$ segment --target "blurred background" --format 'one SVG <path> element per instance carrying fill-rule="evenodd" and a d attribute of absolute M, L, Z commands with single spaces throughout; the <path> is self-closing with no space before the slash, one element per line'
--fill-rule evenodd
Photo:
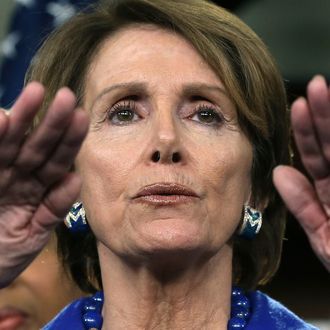
<path fill-rule="evenodd" d="M 0 9 L 0 38 L 3 38 L 8 23 L 10 18 L 10 14 L 15 3 L 11 0 L 2 0 L 1 6 Z"/>
<path fill-rule="evenodd" d="M 290 102 L 300 95 L 304 95 L 307 82 L 316 74 L 322 73 L 330 82 L 330 0 L 230 0 L 226 1 L 216 0 L 213 1 L 235 13 L 257 32 L 267 45 L 277 61 L 286 83 Z M 2 69 L 0 77 L 0 105 L 8 108 L 22 87 L 24 71 L 40 41 L 52 28 L 72 15 L 75 7 L 81 7 L 93 1 L 55 0 L 1 0 L 0 9 L 0 64 L 2 60 Z M 330 276 L 314 255 L 302 230 L 293 218 L 289 216 L 282 262 L 279 271 L 271 283 L 262 289 L 281 302 L 300 316 L 311 321 L 323 330 L 330 330 Z M 37 27 L 39 23 L 40 27 L 36 35 L 27 35 L 31 32 L 26 26 Z M 295 152 L 295 165 L 302 169 L 300 161 Z M 12 19 L 14 12 L 17 18 L 13 23 Z M 20 35 L 23 31 L 28 34 L 24 37 Z M 33 6 L 38 6 L 38 10 L 33 11 Z M 27 12 L 33 15 L 27 19 Z M 20 34 L 14 32 L 19 28 Z M 25 23 L 25 27 L 19 26 Z M 25 59 L 20 58 L 25 55 Z"/>

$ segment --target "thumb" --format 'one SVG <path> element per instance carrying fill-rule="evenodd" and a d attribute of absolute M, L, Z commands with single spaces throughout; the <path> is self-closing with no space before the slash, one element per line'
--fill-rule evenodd
<path fill-rule="evenodd" d="M 294 168 L 289 166 L 277 166 L 273 172 L 273 182 L 284 202 L 290 211 L 300 223 L 308 236 L 309 236 L 319 229 L 323 225 L 326 220 L 326 216 L 313 186 L 304 175 Z"/>

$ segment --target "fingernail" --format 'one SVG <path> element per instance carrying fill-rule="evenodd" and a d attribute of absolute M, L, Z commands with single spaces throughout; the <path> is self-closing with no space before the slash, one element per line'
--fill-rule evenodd
<path fill-rule="evenodd" d="M 324 76 L 320 74 L 318 74 L 314 75 L 315 76 L 311 79 L 314 80 L 320 80 L 325 81 L 325 77 Z"/>
<path fill-rule="evenodd" d="M 0 109 L 0 113 L 2 113 L 8 116 L 10 115 L 10 111 L 5 109 Z"/>
<path fill-rule="evenodd" d="M 291 106 L 292 109 L 293 104 L 302 103 L 305 105 L 306 101 L 305 97 L 299 96 L 301 97 L 299 97 L 295 100 L 293 102 Z"/>

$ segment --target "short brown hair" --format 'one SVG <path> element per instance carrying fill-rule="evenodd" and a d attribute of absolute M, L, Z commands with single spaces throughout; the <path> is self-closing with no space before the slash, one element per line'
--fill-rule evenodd
<path fill-rule="evenodd" d="M 203 0 L 108 0 L 79 14 L 56 31 L 50 36 L 38 53 L 27 75 L 27 81 L 37 80 L 46 86 L 45 110 L 59 87 L 67 86 L 75 92 L 79 101 L 83 103 L 85 78 L 91 63 L 104 40 L 120 29 L 132 24 L 151 24 L 179 33 L 192 44 L 220 78 L 237 110 L 239 124 L 253 145 L 252 190 L 255 205 L 267 205 L 264 211 L 264 223 L 260 232 L 254 240 L 247 240 L 234 236 L 233 282 L 248 290 L 269 280 L 277 269 L 280 258 L 285 225 L 285 210 L 272 184 L 272 169 L 279 164 L 287 164 L 289 160 L 289 142 L 286 97 L 283 81 L 273 60 L 263 43 L 256 34 L 239 19 L 222 8 Z M 91 233 L 83 237 L 72 237 L 60 227 L 58 238 L 62 256 L 74 279 L 83 290 L 94 291 L 95 280 L 102 287 L 94 234 Z"/>

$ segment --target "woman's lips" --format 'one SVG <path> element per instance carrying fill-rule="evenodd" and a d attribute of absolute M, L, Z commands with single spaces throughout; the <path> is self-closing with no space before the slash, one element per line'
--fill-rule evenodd
<path fill-rule="evenodd" d="M 171 205 L 175 204 L 186 203 L 195 201 L 199 197 L 197 193 L 191 189 L 185 186 L 179 185 L 175 183 L 157 183 L 143 187 L 134 197 L 133 200 L 137 202 L 150 204 L 157 205 Z"/>
<path fill-rule="evenodd" d="M 21 327 L 26 323 L 28 316 L 27 314 L 21 311 L 14 308 L 8 307 L 9 308 L 4 308 L 0 310 L 0 330 L 15 330 Z"/>

